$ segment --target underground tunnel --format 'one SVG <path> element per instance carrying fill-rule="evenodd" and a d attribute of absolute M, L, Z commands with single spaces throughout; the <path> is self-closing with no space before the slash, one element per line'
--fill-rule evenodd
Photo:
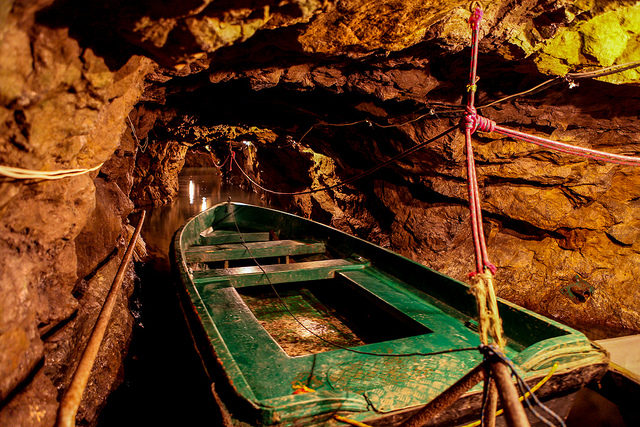
<path fill-rule="evenodd" d="M 238 202 L 273 209 L 329 226 L 333 233 L 345 233 L 380 247 L 360 251 L 393 251 L 411 266 L 420 264 L 463 287 L 477 263 L 469 190 L 466 138 L 469 93 L 475 94 L 475 112 L 495 122 L 493 127 L 476 126 L 472 138 L 481 216 L 478 226 L 495 270 L 493 287 L 503 307 L 521 307 L 531 319 L 543 319 L 598 342 L 640 335 L 640 160 L 640 4 L 632 1 L 515 1 L 480 2 L 391 0 L 242 0 L 135 1 L 7 0 L 0 3 L 0 331 L 0 426 L 60 426 L 61 406 L 142 213 L 147 212 L 112 312 L 75 417 L 77 425 L 191 424 L 236 425 L 278 424 L 278 418 L 229 419 L 214 381 L 213 390 L 185 317 L 172 253 L 176 231 L 193 216 Z M 623 386 L 609 372 L 566 408 L 567 425 L 634 425 L 640 416 L 628 399 L 640 396 L 639 374 L 629 374 Z M 328 306 L 340 295 L 358 305 L 368 297 L 327 284 L 331 292 L 310 285 L 302 290 Z M 505 128 L 589 150 L 587 156 L 525 141 L 498 131 Z M 394 332 L 382 341 L 433 333 L 432 328 L 410 324 L 387 310 Z M 484 12 L 478 27 L 477 80 L 469 81 L 472 33 L 469 22 L 477 6 Z M 307 381 L 308 395 L 348 386 L 328 369 L 325 380 Z M 298 424 L 348 425 L 337 418 L 301 419 Z M 378 414 L 386 411 L 370 394 L 364 407 Z M 249 290 L 237 292 L 248 305 L 261 294 Z M 289 239 L 284 231 L 268 237 L 271 241 Z M 631 160 L 612 162 L 601 152 Z M 320 258 L 303 258 L 292 263 L 319 262 Z M 259 304 L 249 310 L 261 322 Z M 390 418 L 385 425 L 401 424 L 406 419 Z M 224 264 L 213 267 L 243 268 L 246 264 Z M 344 341 L 344 346 L 361 346 L 363 341 Z M 284 418 L 280 425 L 296 425 L 294 419 Z M 469 314 L 460 325 L 476 323 Z M 348 309 L 335 302 L 335 312 Z"/>

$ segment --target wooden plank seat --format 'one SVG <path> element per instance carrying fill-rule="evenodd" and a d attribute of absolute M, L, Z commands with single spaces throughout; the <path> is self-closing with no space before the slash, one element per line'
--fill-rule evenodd
<path fill-rule="evenodd" d="M 187 262 L 209 262 L 231 260 L 248 259 L 253 257 L 258 258 L 299 255 L 320 254 L 326 251 L 325 244 L 321 242 L 307 242 L 291 240 L 276 240 L 270 241 L 249 242 L 245 245 L 232 243 L 215 245 L 199 246 L 193 246 L 188 249 L 185 256 Z"/>
<path fill-rule="evenodd" d="M 343 259 L 329 259 L 325 260 L 302 262 L 290 264 L 277 264 L 265 265 L 261 268 L 257 266 L 239 267 L 193 271 L 193 280 L 196 285 L 211 284 L 218 284 L 221 288 L 230 286 L 235 287 L 243 287 L 281 283 L 327 279 L 333 278 L 336 272 L 363 269 L 369 265 L 368 261 L 362 262 Z"/>
<path fill-rule="evenodd" d="M 254 242 L 261 241 L 267 241 L 270 239 L 269 232 L 249 232 L 237 233 L 236 231 L 226 230 L 219 230 L 217 231 L 212 231 L 206 234 L 201 235 L 199 241 L 199 245 L 215 245 L 229 243 Z"/>

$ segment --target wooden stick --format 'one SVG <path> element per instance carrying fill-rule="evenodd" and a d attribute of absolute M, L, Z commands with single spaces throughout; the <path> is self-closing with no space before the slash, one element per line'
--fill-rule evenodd
<path fill-rule="evenodd" d="M 491 369 L 495 380 L 502 405 L 508 425 L 512 427 L 531 427 L 524 409 L 521 403 L 515 386 L 511 379 L 509 369 L 502 361 L 491 361 Z"/>
<path fill-rule="evenodd" d="M 145 211 L 141 211 L 143 212 L 127 248 L 108 294 L 77 368 L 74 374 L 72 381 L 63 398 L 59 408 L 57 422 L 57 427 L 71 427 L 75 426 L 75 418 L 95 360 L 107 327 L 121 287 L 126 270 L 133 253 L 137 239 L 140 233 L 145 217 Z"/>
<path fill-rule="evenodd" d="M 487 427 L 495 427 L 496 419 L 497 402 L 498 398 L 498 392 L 496 386 L 495 380 L 491 379 L 490 372 L 488 365 L 486 370 L 485 368 L 485 380 L 484 388 L 488 387 L 488 399 L 484 411 L 481 415 L 482 419 L 482 424 Z"/>
<path fill-rule="evenodd" d="M 443 392 L 422 408 L 417 412 L 402 425 L 405 427 L 415 427 L 422 426 L 432 418 L 457 401 L 459 397 L 483 379 L 484 371 L 483 364 L 480 364 Z"/>

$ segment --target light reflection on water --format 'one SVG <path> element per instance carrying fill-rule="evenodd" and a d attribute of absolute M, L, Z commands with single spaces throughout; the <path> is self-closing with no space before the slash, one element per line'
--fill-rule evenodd
<path fill-rule="evenodd" d="M 218 203 L 226 201 L 230 195 L 231 200 L 259 205 L 263 204 L 258 195 L 223 182 L 219 171 L 214 168 L 184 168 L 179 175 L 179 187 L 177 196 L 172 203 L 161 207 L 149 209 L 142 233 L 148 250 L 153 257 L 168 260 L 169 247 L 176 230 L 190 218 L 200 212 Z"/>

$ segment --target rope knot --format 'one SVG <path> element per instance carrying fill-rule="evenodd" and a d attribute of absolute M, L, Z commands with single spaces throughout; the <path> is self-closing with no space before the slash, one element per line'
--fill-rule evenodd
<path fill-rule="evenodd" d="M 473 134 L 476 130 L 478 125 L 477 124 L 477 118 L 478 116 L 475 107 L 469 105 L 466 107 L 464 119 L 465 124 L 465 128 L 470 129 Z"/>
<path fill-rule="evenodd" d="M 478 115 L 476 109 L 472 106 L 466 106 L 466 113 L 464 117 L 465 121 L 465 128 L 470 129 L 472 134 L 478 130 L 485 132 L 493 132 L 496 126 L 496 122 L 489 119 L 485 117 Z"/>
<path fill-rule="evenodd" d="M 469 23 L 471 27 L 474 31 L 479 29 L 479 25 L 481 21 L 483 16 L 483 12 L 481 8 L 478 5 L 472 12 L 470 17 L 469 19 Z"/>
<path fill-rule="evenodd" d="M 489 337 L 491 337 L 494 343 L 500 348 L 504 348 L 506 343 L 502 331 L 502 323 L 499 315 L 497 301 L 493 284 L 493 275 L 487 267 L 483 273 L 477 272 L 471 279 L 471 285 L 470 289 L 476 298 L 480 339 L 483 345 L 489 344 Z"/>
<path fill-rule="evenodd" d="M 489 269 L 492 275 L 495 275 L 497 271 L 498 268 L 493 264 L 492 263 L 487 261 L 483 261 L 483 264 L 485 268 Z"/>

